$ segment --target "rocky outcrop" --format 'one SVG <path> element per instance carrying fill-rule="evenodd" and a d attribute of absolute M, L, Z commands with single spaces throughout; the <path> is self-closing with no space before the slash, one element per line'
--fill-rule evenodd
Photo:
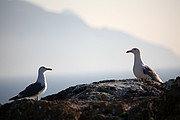
<path fill-rule="evenodd" d="M 66 89 L 56 94 L 51 95 L 46 97 L 39 101 L 29 100 L 20 100 L 5 104 L 0 107 L 0 119 L 10 120 L 11 119 L 17 120 L 24 119 L 44 119 L 51 120 L 49 119 L 66 120 L 122 120 L 179 120 L 180 118 L 180 83 L 180 77 L 175 78 L 163 84 L 155 83 L 153 81 L 145 80 L 134 79 L 122 80 L 110 80 L 95 82 L 91 84 L 85 84 L 73 86 Z"/>
<path fill-rule="evenodd" d="M 95 82 L 91 84 L 86 84 L 78 85 L 74 86 L 62 91 L 57 94 L 51 95 L 44 98 L 42 99 L 49 100 L 53 100 L 72 99 L 90 100 L 103 101 L 118 101 L 143 99 L 149 97 L 155 97 L 160 96 L 160 95 L 163 91 L 163 87 L 161 86 L 157 83 L 157 84 L 152 81 L 148 80 L 130 79 L 126 80 L 107 80 L 105 81 Z"/>
<path fill-rule="evenodd" d="M 170 120 L 180 120 L 180 77 L 175 78 L 177 79 L 172 79 L 164 84 L 165 89 L 166 88 L 162 97 L 160 97 L 160 107 L 158 108 L 159 112 L 157 114 L 157 118 L 163 120 L 163 119 Z"/>

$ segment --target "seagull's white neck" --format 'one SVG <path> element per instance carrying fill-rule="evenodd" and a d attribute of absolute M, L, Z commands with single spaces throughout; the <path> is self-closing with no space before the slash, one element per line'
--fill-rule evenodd
<path fill-rule="evenodd" d="M 143 65 L 143 64 L 140 53 L 136 53 L 135 55 L 134 53 L 134 65 Z"/>
<path fill-rule="evenodd" d="M 46 84 L 46 81 L 44 73 L 45 72 L 39 71 L 38 74 L 37 82 L 40 83 L 41 83 L 42 86 L 46 86 L 47 82 Z"/>

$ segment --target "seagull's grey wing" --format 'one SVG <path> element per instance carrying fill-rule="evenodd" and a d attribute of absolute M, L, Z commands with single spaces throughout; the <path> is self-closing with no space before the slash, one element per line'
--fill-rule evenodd
<path fill-rule="evenodd" d="M 33 96 L 37 94 L 42 90 L 44 89 L 43 85 L 42 87 L 41 84 L 36 82 L 37 83 L 32 83 L 32 84 L 25 88 L 25 90 L 21 91 L 19 94 L 23 97 L 28 97 Z"/>
<path fill-rule="evenodd" d="M 155 72 L 149 67 L 145 65 L 143 69 L 143 73 L 149 76 L 151 79 L 156 80 L 157 76 Z"/>

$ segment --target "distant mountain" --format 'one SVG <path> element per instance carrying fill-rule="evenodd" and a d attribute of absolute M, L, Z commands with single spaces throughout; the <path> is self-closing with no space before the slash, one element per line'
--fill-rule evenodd
<path fill-rule="evenodd" d="M 127 55 L 125 52 L 133 47 L 138 47 L 142 50 L 143 54 L 143 58 L 146 63 L 151 66 L 157 68 L 180 67 L 180 58 L 176 56 L 173 52 L 166 48 L 145 42 L 138 39 L 124 32 L 115 30 L 105 29 L 100 29 L 89 27 L 82 19 L 72 12 L 67 10 L 59 14 L 46 11 L 39 7 L 24 1 L 13 1 L 1 0 L 0 3 L 0 49 L 1 63 L 0 76 L 6 76 L 10 74 L 13 75 L 13 73 L 16 75 L 21 74 L 22 71 L 27 74 L 33 66 L 38 66 L 43 64 L 48 65 L 56 69 L 55 73 L 83 73 L 94 72 L 115 71 L 128 70 L 132 68 L 133 59 L 132 55 Z"/>

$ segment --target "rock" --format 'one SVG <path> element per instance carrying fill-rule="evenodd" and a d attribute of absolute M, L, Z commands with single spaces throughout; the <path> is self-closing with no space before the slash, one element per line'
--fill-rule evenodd
<path fill-rule="evenodd" d="M 24 99 L 5 104 L 0 106 L 0 120 L 8 120 L 15 119 L 13 120 L 30 119 L 41 119 L 48 120 L 53 119 L 70 120 L 132 120 L 169 120 L 176 120 L 180 119 L 180 91 L 180 83 L 180 76 L 175 79 L 160 85 L 152 81 L 146 80 L 133 79 L 123 80 L 109 80 L 96 82 L 89 84 L 85 84 L 73 86 L 66 89 L 56 94 L 48 96 L 39 101 L 29 100 Z"/>
<path fill-rule="evenodd" d="M 180 77 L 179 76 L 175 79 L 171 79 L 163 84 L 163 87 L 168 90 L 169 89 L 170 89 L 175 86 L 180 87 Z"/>
<path fill-rule="evenodd" d="M 24 99 L 22 100 L 14 101 L 14 102 L 3 105 L 0 109 L 0 119 L 3 120 L 12 120 L 36 119 L 40 119 L 38 120 L 45 119 L 66 119 L 71 119 L 78 120 L 78 119 L 80 116 L 79 107 L 77 106 L 74 107 L 74 106 L 73 102 L 77 103 L 75 102 L 77 101 L 69 101 L 71 100 L 63 101 L 42 101 L 44 100 L 39 101 L 29 100 Z"/>
<path fill-rule="evenodd" d="M 126 80 L 111 80 L 105 81 L 95 82 L 91 84 L 86 84 L 78 85 L 71 87 L 56 94 L 48 96 L 42 99 L 51 101 L 54 100 L 73 99 L 90 100 L 109 101 L 125 100 L 125 99 L 129 100 L 130 99 L 140 99 L 148 97 L 155 97 L 161 95 L 163 91 L 162 90 L 163 88 L 157 84 L 152 82 L 153 81 L 145 80 L 134 79 L 130 79 Z"/>
<path fill-rule="evenodd" d="M 167 83 L 164 83 L 171 87 L 169 87 L 167 90 L 167 86 L 165 92 L 161 98 L 162 100 L 160 102 L 161 106 L 160 104 L 158 115 L 157 113 L 157 119 L 175 120 L 180 120 L 180 77 L 177 77 L 176 79 L 169 81 L 165 82 Z M 170 86 L 169 84 L 170 81 Z"/>
<path fill-rule="evenodd" d="M 168 81 L 162 85 L 165 89 L 164 90 L 163 89 L 164 93 L 158 97 L 154 99 L 152 99 L 148 101 L 146 100 L 141 103 L 137 106 L 133 108 L 129 111 L 129 118 L 127 119 L 133 120 L 144 119 L 161 120 L 180 120 L 180 83 L 180 77 L 175 78 L 177 79 L 172 79 Z"/>

